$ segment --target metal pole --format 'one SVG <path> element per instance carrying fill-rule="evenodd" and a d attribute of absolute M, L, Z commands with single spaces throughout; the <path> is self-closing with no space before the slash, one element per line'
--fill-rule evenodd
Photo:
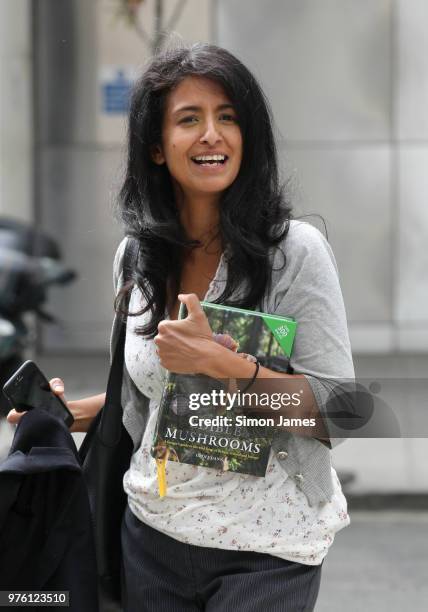
<path fill-rule="evenodd" d="M 155 25 L 154 38 L 152 50 L 153 54 L 159 53 L 161 46 L 161 42 L 163 31 L 163 0 L 156 0 L 155 9 Z"/>

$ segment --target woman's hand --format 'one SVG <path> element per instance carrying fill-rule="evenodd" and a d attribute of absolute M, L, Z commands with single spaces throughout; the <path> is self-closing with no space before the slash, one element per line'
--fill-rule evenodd
<path fill-rule="evenodd" d="M 69 409 L 72 412 L 68 404 L 64 394 L 64 382 L 59 378 L 57 377 L 50 380 L 49 383 L 52 392 L 62 400 L 63 402 Z M 7 415 L 7 420 L 9 423 L 17 425 L 20 421 L 24 414 L 26 414 L 26 411 L 18 412 L 13 408 Z M 73 430 L 74 423 L 70 430 L 71 431 L 75 431 Z"/>
<path fill-rule="evenodd" d="M 202 309 L 197 294 L 179 294 L 178 299 L 187 306 L 188 315 L 185 319 L 174 321 L 165 320 L 160 322 L 158 326 L 158 333 L 154 339 L 161 365 L 170 371 L 177 373 L 194 374 L 199 373 L 208 374 L 208 364 L 218 349 L 226 350 L 213 340 L 213 334 L 206 316 Z"/>
<path fill-rule="evenodd" d="M 105 402 L 105 393 L 81 399 L 82 400 L 67 401 L 64 392 L 64 383 L 61 378 L 56 377 L 49 381 L 51 391 L 61 399 L 71 412 L 75 420 L 69 432 L 86 432 L 94 418 Z M 7 414 L 7 421 L 12 424 L 18 424 L 22 417 L 27 412 L 17 412 L 14 408 Z"/>

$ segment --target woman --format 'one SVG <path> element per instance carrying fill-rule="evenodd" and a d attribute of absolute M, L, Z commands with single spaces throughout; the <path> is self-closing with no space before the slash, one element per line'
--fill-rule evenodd
<path fill-rule="evenodd" d="M 134 90 L 130 114 L 128 167 L 120 198 L 121 213 L 128 233 L 140 241 L 140 257 L 133 274 L 133 288 L 123 285 L 122 268 L 125 239 L 117 251 L 114 268 L 117 310 L 126 309 L 124 300 L 130 292 L 123 389 L 124 423 L 134 442 L 134 453 L 123 483 L 129 500 L 122 527 L 125 610 L 209 611 L 313 610 L 318 593 L 322 563 L 336 532 L 349 523 L 345 499 L 329 457 L 331 445 L 326 405 L 332 379 L 354 377 L 343 303 L 333 255 L 323 236 L 309 224 L 293 221 L 278 181 L 277 159 L 268 106 L 258 83 L 245 66 L 225 50 L 208 44 L 199 44 L 164 53 L 153 60 Z M 167 469 L 168 495 L 159 498 L 155 463 L 150 451 L 165 371 L 200 373 L 213 377 L 253 380 L 252 391 L 300 389 L 303 400 L 294 415 L 316 418 L 317 426 L 310 431 L 284 428 L 275 437 L 265 478 L 169 462 Z M 215 341 L 199 303 L 200 299 L 294 317 L 299 324 L 291 363 L 295 374 L 278 373 L 243 359 Z M 84 431 L 103 403 L 104 395 L 67 403 L 76 418 L 75 430 Z M 176 321 L 180 302 L 188 307 L 187 319 Z M 65 391 L 59 378 L 50 382 L 60 396 Z M 117 341 L 119 319 L 113 324 L 112 345 Z"/>

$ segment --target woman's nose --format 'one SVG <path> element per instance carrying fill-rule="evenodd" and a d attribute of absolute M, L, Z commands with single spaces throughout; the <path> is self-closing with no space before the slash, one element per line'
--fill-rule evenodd
<path fill-rule="evenodd" d="M 221 141 L 222 137 L 217 125 L 214 120 L 208 120 L 205 125 L 205 128 L 200 140 L 201 143 L 205 143 L 211 145 L 213 145 Z"/>

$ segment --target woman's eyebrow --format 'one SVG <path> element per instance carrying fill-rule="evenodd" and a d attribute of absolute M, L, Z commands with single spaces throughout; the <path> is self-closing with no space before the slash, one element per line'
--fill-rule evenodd
<path fill-rule="evenodd" d="M 174 115 L 183 112 L 197 112 L 202 110 L 202 107 L 195 105 L 190 105 L 186 106 L 180 107 L 174 111 L 173 112 Z M 234 110 L 234 109 L 233 105 L 229 103 L 225 103 L 218 106 L 217 106 L 216 110 L 219 111 L 227 109 L 231 109 Z"/>

